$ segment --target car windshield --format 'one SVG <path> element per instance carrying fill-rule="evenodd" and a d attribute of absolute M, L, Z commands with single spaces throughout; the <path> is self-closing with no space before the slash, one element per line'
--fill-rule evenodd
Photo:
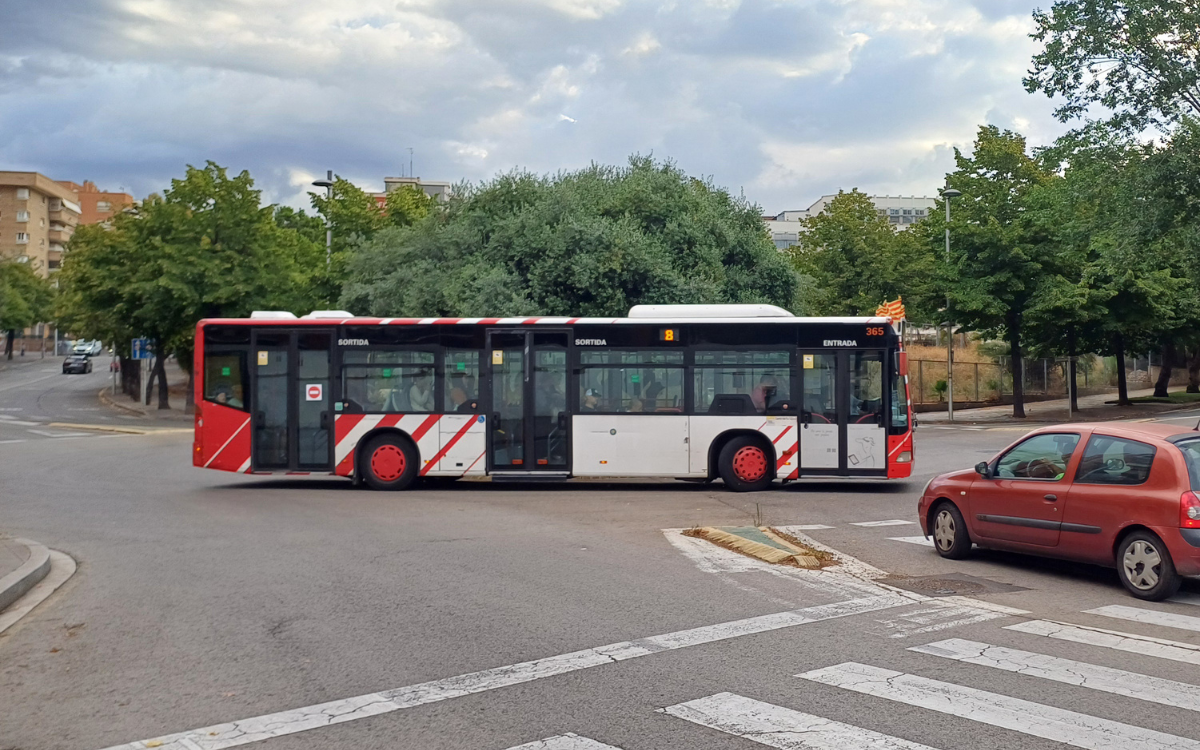
<path fill-rule="evenodd" d="M 1190 482 L 1190 486 L 1193 491 L 1200 491 L 1200 437 L 1175 443 L 1183 454 L 1187 464 Z"/>

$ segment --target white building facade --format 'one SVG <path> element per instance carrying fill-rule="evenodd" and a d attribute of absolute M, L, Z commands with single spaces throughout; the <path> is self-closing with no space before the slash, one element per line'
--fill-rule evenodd
<path fill-rule="evenodd" d="M 822 196 L 806 209 L 784 211 L 775 216 L 765 216 L 764 221 L 777 248 L 783 250 L 798 243 L 800 234 L 803 230 L 802 220 L 822 214 L 838 195 L 831 194 Z M 887 218 L 888 222 L 899 230 L 906 230 L 912 225 L 926 217 L 935 206 L 936 199 L 932 197 L 914 196 L 869 196 L 879 215 Z"/>

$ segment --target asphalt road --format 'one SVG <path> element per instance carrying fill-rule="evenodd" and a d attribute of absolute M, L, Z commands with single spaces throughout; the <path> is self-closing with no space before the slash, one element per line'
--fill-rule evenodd
<path fill-rule="evenodd" d="M 30 434 L 26 425 L 1 425 L 0 442 L 0 528 L 69 553 L 80 562 L 76 575 L 38 610 L 0 638 L 0 749 L 101 748 L 188 731 L 192 735 L 135 747 L 388 748 L 514 748 L 530 743 L 543 750 L 795 747 L 902 747 L 1051 749 L 1067 738 L 1080 747 L 1200 747 L 1199 707 L 1200 621 L 1200 584 L 1188 582 L 1180 601 L 1145 605 L 1127 596 L 1107 570 L 991 553 L 952 563 L 907 538 L 920 535 L 915 523 L 858 527 L 863 522 L 913 521 L 916 496 L 931 474 L 975 463 L 1020 436 L 1020 428 L 922 429 L 917 440 L 917 476 L 906 482 L 801 482 L 752 496 L 672 481 L 515 486 L 479 482 L 430 484 L 403 494 L 372 493 L 335 479 L 243 477 L 192 468 L 187 434 L 67 439 Z M 664 530 L 751 522 L 757 514 L 771 525 L 820 525 L 802 533 L 896 576 L 972 576 L 949 585 L 974 598 L 905 599 L 858 577 L 768 568 Z M 0 414 L 21 414 L 21 421 L 126 422 L 110 412 L 71 412 L 92 407 L 104 376 L 66 378 L 30 367 L 0 372 Z M 295 710 L 358 696 L 362 699 L 306 713 Z M 253 742 L 258 730 L 278 736 Z"/>

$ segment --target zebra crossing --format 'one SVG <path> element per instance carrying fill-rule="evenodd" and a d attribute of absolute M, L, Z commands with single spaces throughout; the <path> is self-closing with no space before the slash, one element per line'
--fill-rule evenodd
<path fill-rule="evenodd" d="M 963 729 L 969 732 L 971 725 L 982 725 L 1085 750 L 1114 750 L 1133 747 L 1143 750 L 1200 750 L 1200 721 L 1176 723 L 1168 727 L 1143 726 L 1050 705 L 1010 694 L 1014 689 L 986 690 L 965 683 L 988 684 L 988 673 L 1009 673 L 1149 704 L 1200 713 L 1200 682 L 1185 682 L 1149 674 L 1166 661 L 1200 664 L 1200 644 L 1148 635 L 1047 620 L 1028 620 L 999 628 L 1026 641 L 1019 648 L 956 637 L 908 647 L 907 651 L 929 659 L 927 666 L 939 679 L 860 662 L 843 662 L 795 674 L 797 685 L 855 693 L 903 707 L 907 736 L 896 736 L 800 710 L 808 706 L 778 705 L 730 692 L 715 693 L 661 708 L 657 711 L 702 731 L 714 731 L 746 740 L 747 745 L 799 750 L 948 750 L 968 744 L 961 740 L 951 745 L 921 737 L 930 712 L 964 722 Z M 1119 604 L 1080 612 L 1183 634 L 1200 632 L 1200 616 Z M 619 747 L 573 733 L 512 747 L 507 750 L 637 750 L 638 746 Z M 1056 655 L 1055 640 L 1082 644 L 1100 662 L 1112 651 L 1136 655 L 1135 669 L 1118 669 L 1104 664 Z M 946 677 L 945 662 L 957 662 L 969 670 Z M 1177 603 L 1200 604 L 1200 597 L 1184 594 Z M 704 747 L 703 735 L 695 735 L 691 746 Z"/>

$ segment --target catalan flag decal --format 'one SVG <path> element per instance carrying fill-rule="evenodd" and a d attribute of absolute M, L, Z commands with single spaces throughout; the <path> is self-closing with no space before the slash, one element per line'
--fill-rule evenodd
<path fill-rule="evenodd" d="M 905 309 L 902 302 L 902 298 L 898 297 L 895 301 L 885 302 L 878 306 L 876 312 L 876 316 L 891 318 L 893 321 L 905 319 Z"/>

